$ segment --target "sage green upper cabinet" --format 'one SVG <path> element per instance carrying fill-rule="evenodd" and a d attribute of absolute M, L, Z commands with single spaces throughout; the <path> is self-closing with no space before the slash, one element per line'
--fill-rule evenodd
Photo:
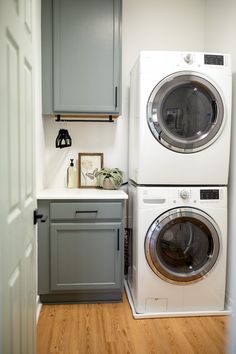
<path fill-rule="evenodd" d="M 120 83 L 121 61 L 121 37 L 120 33 L 121 21 L 121 0 L 43 0 L 42 15 L 42 61 L 43 83 L 43 114 L 60 113 L 83 114 L 108 114 L 119 115 L 121 90 Z"/>

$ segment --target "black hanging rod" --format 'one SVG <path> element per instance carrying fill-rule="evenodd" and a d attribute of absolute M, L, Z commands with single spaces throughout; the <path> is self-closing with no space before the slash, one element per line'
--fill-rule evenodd
<path fill-rule="evenodd" d="M 104 117 L 104 119 L 96 119 L 96 117 L 93 118 L 95 119 L 78 118 L 71 118 L 74 116 L 69 116 L 68 118 L 64 117 L 62 119 L 60 114 L 57 114 L 56 117 L 56 122 L 114 122 L 113 116 L 112 115 L 108 115 L 108 117 Z"/>

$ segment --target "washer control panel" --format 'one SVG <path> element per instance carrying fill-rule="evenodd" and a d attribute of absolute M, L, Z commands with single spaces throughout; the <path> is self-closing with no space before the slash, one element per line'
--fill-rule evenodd
<path fill-rule="evenodd" d="M 218 201 L 222 199 L 222 194 L 219 188 L 192 188 L 188 188 L 183 186 L 182 188 L 178 190 L 178 195 L 176 200 L 175 201 L 179 199 L 183 202 L 188 204 L 193 202 L 194 203 L 208 201 Z"/>
<path fill-rule="evenodd" d="M 219 189 L 203 189 L 205 190 L 200 190 L 200 200 L 215 200 L 219 199 Z"/>

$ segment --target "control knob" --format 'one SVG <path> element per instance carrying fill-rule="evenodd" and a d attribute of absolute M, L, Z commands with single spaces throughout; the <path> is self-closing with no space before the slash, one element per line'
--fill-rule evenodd
<path fill-rule="evenodd" d="M 192 64 L 193 62 L 193 55 L 189 53 L 184 56 L 184 61 L 188 64 Z"/>
<path fill-rule="evenodd" d="M 188 190 L 183 189 L 183 190 L 180 191 L 180 197 L 183 199 L 188 199 L 190 196 L 190 194 Z"/>

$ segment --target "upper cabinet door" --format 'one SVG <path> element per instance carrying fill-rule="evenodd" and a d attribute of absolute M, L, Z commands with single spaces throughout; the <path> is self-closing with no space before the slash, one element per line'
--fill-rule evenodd
<path fill-rule="evenodd" d="M 119 114 L 120 92 L 120 61 L 121 57 L 120 34 L 121 6 L 121 0 L 53 0 L 51 8 L 52 33 L 51 37 L 52 43 L 51 47 L 49 42 L 50 36 L 43 35 L 43 51 L 46 38 L 46 61 L 50 61 L 50 49 L 51 51 L 51 86 L 53 93 L 48 92 L 50 85 L 48 75 L 48 71 L 43 68 L 43 80 L 45 79 L 49 82 L 45 95 L 48 91 L 44 113 L 49 113 L 48 104 L 52 107 L 52 113 L 68 113 Z M 43 10 L 43 16 L 48 17 L 48 11 Z M 52 103 L 48 102 L 50 95 Z M 50 5 L 46 5 L 48 8 L 50 11 Z M 45 29 L 46 32 L 47 23 Z"/>

